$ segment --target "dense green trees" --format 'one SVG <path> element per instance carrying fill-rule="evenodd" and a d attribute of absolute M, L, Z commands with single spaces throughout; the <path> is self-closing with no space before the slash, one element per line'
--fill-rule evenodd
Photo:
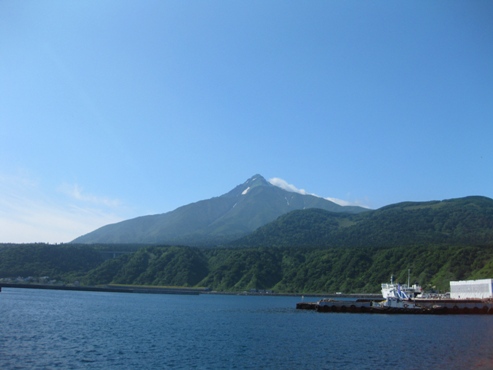
<path fill-rule="evenodd" d="M 75 279 L 86 285 L 111 284 L 109 283 L 166 286 L 205 287 L 220 291 L 243 291 L 253 289 L 262 289 L 290 293 L 317 293 L 342 291 L 348 293 L 379 292 L 381 283 L 388 281 L 393 273 L 395 281 L 407 282 L 407 271 L 411 270 L 411 283 L 417 282 L 429 289 L 449 290 L 449 280 L 493 278 L 493 246 L 434 246 L 343 248 L 274 247 L 270 248 L 224 248 L 206 249 L 171 246 L 157 246 L 143 247 L 132 253 L 127 253 L 115 258 L 103 260 L 101 251 L 89 246 L 63 246 L 35 244 L 34 245 L 0 246 L 0 278 L 23 276 L 46 276 L 71 282 Z"/>
<path fill-rule="evenodd" d="M 406 202 L 395 204 L 376 210 L 356 214 L 334 213 L 319 209 L 310 209 L 294 211 L 280 217 L 275 221 L 259 228 L 250 235 L 230 243 L 231 247 L 250 247 L 254 246 L 273 247 L 336 247 L 347 248 L 360 247 L 365 248 L 377 246 L 382 247 L 391 247 L 425 245 L 477 245 L 493 243 L 493 200 L 485 197 L 466 197 L 452 200 L 425 202 Z"/>
<path fill-rule="evenodd" d="M 97 267 L 103 262 L 103 255 L 93 248 L 88 248 L 87 246 L 55 245 L 37 243 L 35 244 L 0 244 L 0 278 L 11 277 L 37 277 L 48 276 L 53 279 L 59 279 L 63 278 L 73 280 L 84 275 L 89 271 Z"/>

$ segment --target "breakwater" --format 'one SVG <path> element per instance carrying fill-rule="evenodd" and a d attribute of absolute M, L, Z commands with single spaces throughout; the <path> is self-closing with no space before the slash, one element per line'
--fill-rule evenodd
<path fill-rule="evenodd" d="M 204 289 L 197 288 L 167 287 L 150 287 L 128 286 L 118 286 L 114 285 L 100 286 L 74 286 L 62 285 L 40 284 L 28 284 L 6 283 L 0 283 L 0 288 L 11 288 L 37 289 L 54 290 L 79 291 L 104 292 L 123 293 L 135 293 L 158 294 L 180 294 L 197 295 L 206 290 Z"/>

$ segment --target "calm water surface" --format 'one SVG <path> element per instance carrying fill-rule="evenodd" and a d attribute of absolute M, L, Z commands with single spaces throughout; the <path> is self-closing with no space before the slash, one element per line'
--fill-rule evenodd
<path fill-rule="evenodd" d="M 396 369 L 493 369 L 493 316 L 456 316 L 335 314 L 296 310 L 295 306 L 301 297 L 270 297 L 201 295 L 197 296 L 76 292 L 4 288 L 0 295 L 0 369 L 7 369 L 175 369 Z"/>

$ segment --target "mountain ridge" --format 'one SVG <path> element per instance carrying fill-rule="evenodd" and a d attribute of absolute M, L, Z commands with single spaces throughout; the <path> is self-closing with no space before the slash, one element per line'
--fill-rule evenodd
<path fill-rule="evenodd" d="M 257 174 L 223 195 L 191 203 L 177 208 L 170 212 L 154 215 L 146 215 L 104 226 L 89 233 L 75 239 L 70 243 L 139 243 L 162 244 L 184 244 L 194 246 L 210 246 L 227 243 L 250 233 L 259 227 L 273 221 L 278 217 L 293 210 L 309 208 L 320 208 L 335 212 L 357 213 L 367 211 L 365 208 L 354 206 L 342 206 L 323 198 L 291 192 L 269 183 L 265 178 Z"/>
<path fill-rule="evenodd" d="M 493 243 L 493 199 L 481 196 L 469 196 L 469 197 L 449 199 L 440 201 L 416 202 L 403 202 L 383 207 L 379 209 L 357 214 L 333 213 L 318 209 L 298 210 L 283 215 L 273 222 L 259 228 L 252 233 L 228 244 L 233 247 L 286 247 L 290 246 L 317 247 L 389 247 L 419 245 L 480 245 Z"/>

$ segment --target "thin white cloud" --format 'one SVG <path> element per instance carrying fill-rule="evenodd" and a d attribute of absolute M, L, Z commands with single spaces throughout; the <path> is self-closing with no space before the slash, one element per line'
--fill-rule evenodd
<path fill-rule="evenodd" d="M 102 205 L 110 207 L 118 207 L 122 203 L 117 199 L 109 199 L 111 198 L 97 196 L 89 193 L 84 192 L 82 188 L 77 184 L 69 184 L 65 183 L 60 186 L 59 190 L 63 193 L 74 199 L 78 201 L 91 203 L 97 205 Z"/>
<path fill-rule="evenodd" d="M 0 242 L 20 243 L 41 242 L 55 243 L 68 242 L 79 236 L 87 233 L 107 224 L 120 221 L 124 218 L 118 215 L 119 209 L 115 209 L 116 202 L 88 195 L 80 192 L 81 205 L 75 205 L 58 196 L 56 191 L 51 192 L 42 190 L 38 182 L 24 175 L 18 176 L 0 176 Z M 93 203 L 88 206 L 86 202 Z"/>
<path fill-rule="evenodd" d="M 284 180 L 280 178 L 272 178 L 268 180 L 271 184 L 287 191 L 298 193 L 304 195 L 310 195 L 325 199 L 335 203 L 342 206 L 359 206 L 363 207 L 368 208 L 359 202 L 352 202 L 331 197 L 322 197 L 313 193 L 309 193 L 303 189 L 298 189 L 295 185 L 291 184 Z"/>
<path fill-rule="evenodd" d="M 272 185 L 279 187 L 284 190 L 297 193 L 304 195 L 315 195 L 307 193 L 304 189 L 299 189 L 295 186 L 286 182 L 286 181 L 280 178 L 272 178 L 268 180 Z"/>
<path fill-rule="evenodd" d="M 336 198 L 328 197 L 323 198 L 327 200 L 328 200 L 342 206 L 351 206 L 358 205 L 347 201 Z"/>

